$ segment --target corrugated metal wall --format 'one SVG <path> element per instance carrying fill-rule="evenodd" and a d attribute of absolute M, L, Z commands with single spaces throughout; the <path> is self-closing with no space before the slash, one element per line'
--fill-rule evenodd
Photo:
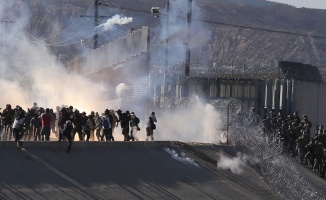
<path fill-rule="evenodd" d="M 313 127 L 312 131 L 317 125 L 321 124 L 326 125 L 326 111 L 324 108 L 326 100 L 326 84 L 324 83 L 310 82 L 299 81 L 295 81 L 293 91 L 294 89 L 294 93 L 293 93 L 295 101 L 293 107 L 293 109 L 295 109 L 299 112 L 300 116 L 307 115 L 309 120 L 313 123 Z"/>
<path fill-rule="evenodd" d="M 262 117 L 266 116 L 272 109 L 276 112 L 281 110 L 287 114 L 292 114 L 297 110 L 300 116 L 307 115 L 313 125 L 313 129 L 320 124 L 326 125 L 326 112 L 324 108 L 326 100 L 326 84 L 324 83 L 300 81 L 296 80 L 279 79 L 263 80 L 258 80 L 250 79 L 245 80 L 215 79 L 206 79 L 209 83 L 209 88 L 207 91 L 202 87 L 205 85 L 202 80 L 191 79 L 189 87 L 190 93 L 200 95 L 212 99 L 234 98 L 240 101 L 242 108 L 252 108 Z"/>
<path fill-rule="evenodd" d="M 292 104 L 293 100 L 293 96 L 292 92 L 293 82 L 292 80 L 285 80 L 273 79 L 269 80 L 251 79 L 213 79 L 195 78 L 191 78 L 189 82 L 189 92 L 190 96 L 195 95 L 209 99 L 226 99 L 230 98 L 239 100 L 241 105 L 242 109 L 251 109 L 258 114 L 263 117 L 272 110 L 278 111 L 281 110 L 285 111 L 287 113 L 291 113 L 294 109 Z"/>

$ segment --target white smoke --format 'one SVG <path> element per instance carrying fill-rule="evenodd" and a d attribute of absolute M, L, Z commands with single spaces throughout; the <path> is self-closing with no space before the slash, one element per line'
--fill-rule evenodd
<path fill-rule="evenodd" d="M 172 109 L 164 113 L 158 112 L 157 120 L 158 120 L 157 126 L 157 130 L 155 132 L 155 139 L 160 140 L 172 140 L 186 142 L 193 142 L 216 143 L 220 142 L 216 140 L 220 134 L 219 130 L 221 130 L 222 124 L 221 117 L 220 113 L 216 111 L 212 105 L 197 101 L 190 104 L 187 108 L 179 109 Z"/>
<path fill-rule="evenodd" d="M 233 173 L 236 174 L 240 174 L 245 170 L 243 169 L 246 165 L 247 162 L 248 164 L 249 157 L 245 154 L 238 153 L 236 157 L 228 157 L 222 154 L 219 154 L 219 158 L 217 162 L 217 167 L 218 169 L 229 170 Z"/>
<path fill-rule="evenodd" d="M 117 14 L 118 15 L 115 15 L 109 19 L 104 23 L 96 27 L 95 26 L 95 30 L 99 30 L 103 29 L 104 31 L 108 31 L 112 26 L 118 24 L 118 25 L 122 25 L 130 23 L 134 20 L 133 19 L 132 17 L 121 17 L 121 16 Z"/>
<path fill-rule="evenodd" d="M 0 101 L 0 108 L 9 103 L 14 106 L 19 105 L 26 109 L 31 107 L 35 101 L 39 106 L 44 107 L 54 108 L 59 105 L 72 105 L 76 108 L 88 112 L 95 110 L 100 112 L 105 109 L 105 105 L 101 103 L 107 92 L 107 87 L 101 84 L 92 81 L 80 75 L 72 73 L 67 73 L 66 68 L 58 64 L 52 63 L 52 56 L 48 48 L 50 45 L 43 45 L 46 43 L 34 35 L 31 41 L 31 33 L 26 32 L 25 28 L 32 22 L 29 4 L 6 0 L 0 3 L 0 18 L 7 18 L 9 14 L 14 20 L 11 24 L 0 23 L 1 38 L 0 39 L 2 57 L 0 61 L 1 70 L 0 79 L 0 90 L 2 94 Z M 20 10 L 15 10 L 18 3 Z"/>
<path fill-rule="evenodd" d="M 123 93 L 124 92 L 128 90 L 128 86 L 124 83 L 120 83 L 116 88 L 116 95 L 117 93 L 118 97 L 121 97 Z"/>
<path fill-rule="evenodd" d="M 157 55 L 150 55 L 153 57 L 155 56 L 155 60 L 164 60 L 166 56 L 165 51 L 161 51 L 159 49 L 168 48 L 168 67 L 173 68 L 177 65 L 184 62 L 186 52 L 188 48 L 192 51 L 201 51 L 210 40 L 212 34 L 210 29 L 206 27 L 206 25 L 199 20 L 206 14 L 201 10 L 203 9 L 196 4 L 200 1 L 192 1 L 192 11 L 193 19 L 197 19 L 191 21 L 191 25 L 190 29 L 187 25 L 187 8 L 188 0 L 179 0 L 177 1 L 170 1 L 169 7 L 169 11 L 167 14 L 167 9 L 164 4 L 162 11 L 164 13 L 164 17 L 160 17 L 161 23 L 156 32 L 160 33 L 155 44 L 157 46 L 154 51 L 158 52 Z M 190 38 L 186 37 L 189 33 Z M 203 56 L 207 55 L 203 52 L 204 54 Z"/>
<path fill-rule="evenodd" d="M 172 150 L 168 148 L 164 148 L 164 152 L 165 151 L 171 155 L 173 159 L 177 160 L 177 161 L 187 164 L 195 165 L 193 166 L 199 167 L 199 165 L 193 160 L 195 159 L 192 159 L 186 156 L 187 155 L 183 152 L 181 152 L 181 156 L 178 155 L 175 150 Z"/>

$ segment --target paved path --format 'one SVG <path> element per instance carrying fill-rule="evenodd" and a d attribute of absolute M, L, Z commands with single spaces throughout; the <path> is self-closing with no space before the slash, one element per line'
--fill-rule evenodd
<path fill-rule="evenodd" d="M 66 143 L 51 142 L 47 144 L 43 142 L 24 142 L 21 149 L 14 146 L 13 142 L 0 142 L 0 199 L 107 199 L 225 199 L 248 199 L 252 200 L 259 199 L 273 199 L 274 197 L 271 191 L 251 168 L 246 168 L 244 175 L 236 175 L 227 170 L 216 170 L 203 161 L 187 152 L 183 147 L 173 145 L 169 142 L 118 142 L 114 143 L 98 142 L 89 143 L 81 142 L 74 144 L 71 154 L 65 153 Z M 163 149 L 166 147 L 179 153 L 184 151 L 186 156 L 193 158 L 199 167 L 192 164 L 181 162 L 174 158 Z"/>

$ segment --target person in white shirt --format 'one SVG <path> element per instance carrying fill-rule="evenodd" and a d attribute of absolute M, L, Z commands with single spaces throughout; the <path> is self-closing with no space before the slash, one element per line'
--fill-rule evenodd
<path fill-rule="evenodd" d="M 139 118 L 136 116 L 134 112 L 131 112 L 130 126 L 131 128 L 131 140 L 133 141 L 137 140 L 135 141 L 139 141 L 138 136 L 137 138 L 137 133 L 139 129 L 139 126 L 138 126 L 140 122 Z"/>
<path fill-rule="evenodd" d="M 59 131 L 60 133 L 58 122 L 60 114 L 60 107 L 58 106 L 56 106 L 55 119 L 55 134 L 58 139 L 59 137 Z"/>
<path fill-rule="evenodd" d="M 12 126 L 15 139 L 15 140 L 17 144 L 17 146 L 20 146 L 19 143 L 20 140 L 22 135 L 20 134 L 22 133 L 21 129 L 23 128 L 24 120 L 24 116 L 25 115 L 21 114 L 15 118 Z"/>

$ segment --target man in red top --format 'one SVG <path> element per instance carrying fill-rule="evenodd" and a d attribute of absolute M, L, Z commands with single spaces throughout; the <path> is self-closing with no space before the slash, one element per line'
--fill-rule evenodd
<path fill-rule="evenodd" d="M 51 126 L 50 126 L 52 119 L 52 118 L 49 112 L 49 108 L 46 108 L 45 113 L 44 112 L 41 116 L 42 122 L 42 129 L 41 131 L 42 141 L 49 141 L 50 139 Z"/>

